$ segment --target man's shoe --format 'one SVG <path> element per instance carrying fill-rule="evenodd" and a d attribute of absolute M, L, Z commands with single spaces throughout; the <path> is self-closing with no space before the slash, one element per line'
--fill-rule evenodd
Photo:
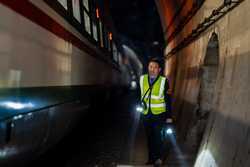
<path fill-rule="evenodd" d="M 157 159 L 154 164 L 156 166 L 154 167 L 158 167 L 161 166 L 163 162 L 162 161 L 161 159 Z"/>

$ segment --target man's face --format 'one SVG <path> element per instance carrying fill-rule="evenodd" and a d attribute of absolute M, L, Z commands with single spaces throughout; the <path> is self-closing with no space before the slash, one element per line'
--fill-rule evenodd
<path fill-rule="evenodd" d="M 150 62 L 148 66 L 148 70 L 149 74 L 150 77 L 154 77 L 154 78 L 158 76 L 161 70 L 161 69 L 158 63 L 154 62 Z"/>

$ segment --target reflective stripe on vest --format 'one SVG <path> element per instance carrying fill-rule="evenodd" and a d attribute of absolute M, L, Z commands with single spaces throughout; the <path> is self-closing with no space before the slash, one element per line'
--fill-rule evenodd
<path fill-rule="evenodd" d="M 143 112 L 144 115 L 148 114 L 149 108 L 149 106 L 151 110 L 152 114 L 156 115 L 166 112 L 166 105 L 164 97 L 164 91 L 166 79 L 165 77 L 159 76 L 159 77 L 156 82 L 155 82 L 151 91 L 151 98 L 149 99 L 150 90 L 148 92 L 144 99 L 147 105 L 147 110 L 146 108 Z M 149 86 L 148 75 L 144 75 L 140 77 L 140 84 L 141 94 L 141 98 L 142 100 L 143 96 L 149 88 Z M 150 102 L 150 106 L 149 105 L 149 100 Z"/>

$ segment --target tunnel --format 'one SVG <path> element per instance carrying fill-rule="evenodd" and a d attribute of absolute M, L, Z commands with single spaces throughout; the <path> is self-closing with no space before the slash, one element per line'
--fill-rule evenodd
<path fill-rule="evenodd" d="M 157 0 L 151 1 L 136 0 L 0 0 L 0 167 L 39 167 L 50 166 L 73 167 L 214 167 L 250 167 L 249 126 L 250 90 L 248 84 L 250 80 L 250 57 L 249 53 L 250 21 L 250 1 L 244 0 Z"/>

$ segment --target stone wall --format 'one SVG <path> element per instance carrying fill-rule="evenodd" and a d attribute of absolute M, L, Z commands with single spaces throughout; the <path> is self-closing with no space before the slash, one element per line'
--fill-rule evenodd
<path fill-rule="evenodd" d="M 186 47 L 166 59 L 167 68 L 165 70 L 166 75 L 170 78 L 173 95 L 173 106 L 178 123 L 178 128 L 182 135 L 183 140 L 187 137 L 192 128 L 198 126 L 197 138 L 202 140 L 196 162 L 195 166 L 200 167 L 212 167 L 217 166 L 222 167 L 235 166 L 239 167 L 250 166 L 250 120 L 250 88 L 248 87 L 250 80 L 250 23 L 249 19 L 250 15 L 250 1 L 246 0 L 232 10 L 201 34 L 201 36 Z M 184 28 L 167 46 L 165 52 L 167 54 L 202 21 L 211 14 L 214 9 L 219 7 L 224 2 L 221 0 L 206 0 L 200 9 Z M 164 16 L 163 9 L 159 9 L 162 18 Z"/>

